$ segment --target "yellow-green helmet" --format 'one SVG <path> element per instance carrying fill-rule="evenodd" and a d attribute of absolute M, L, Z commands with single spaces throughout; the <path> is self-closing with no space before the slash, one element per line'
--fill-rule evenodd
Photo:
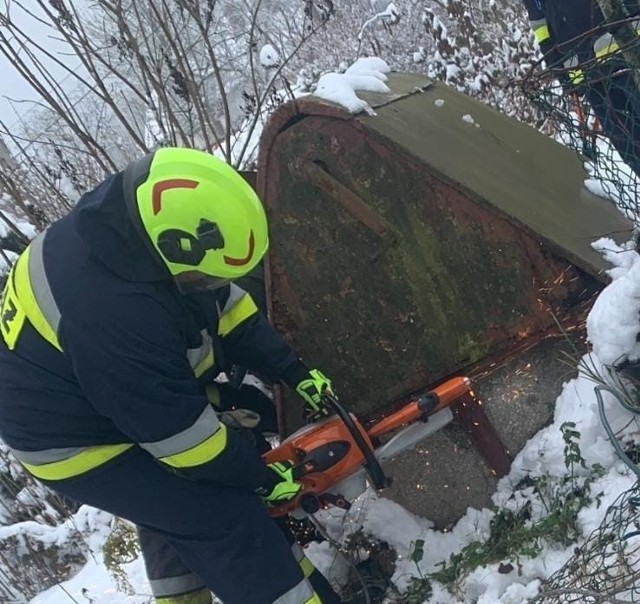
<path fill-rule="evenodd" d="M 233 280 L 243 276 L 255 267 L 268 249 L 268 232 L 266 215 L 258 196 L 238 172 L 226 163 L 205 152 L 184 148 L 162 148 L 129 166 L 124 173 L 123 184 L 128 206 L 155 250 L 174 277 L 192 270 L 220 280 Z"/>

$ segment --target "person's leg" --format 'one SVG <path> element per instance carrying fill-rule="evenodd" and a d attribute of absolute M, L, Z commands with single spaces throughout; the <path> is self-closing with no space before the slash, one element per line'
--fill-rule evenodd
<path fill-rule="evenodd" d="M 640 104 L 632 75 L 623 63 L 615 59 L 611 59 L 601 65 L 598 71 L 591 74 L 593 81 L 585 86 L 585 94 L 588 100 L 601 123 L 603 133 L 607 136 L 624 161 L 640 177 Z"/>
<path fill-rule="evenodd" d="M 225 384 L 220 384 L 220 400 L 222 409 L 244 408 L 258 413 L 261 418 L 260 425 L 253 431 L 257 449 L 262 455 L 271 448 L 268 442 L 263 436 L 261 432 L 277 432 L 277 418 L 275 407 L 270 399 L 256 387 L 245 385 L 237 389 Z M 285 518 L 280 518 L 277 523 L 291 547 L 293 553 L 305 575 L 324 604 L 341 604 L 342 601 L 326 578 L 317 570 L 306 556 L 288 526 Z"/>
<path fill-rule="evenodd" d="M 315 591 L 321 599 L 323 604 L 342 604 L 342 600 L 325 577 L 313 564 L 309 558 L 305 555 L 303 550 L 296 540 L 294 533 L 289 526 L 287 521 L 287 517 L 281 517 L 276 519 L 276 523 L 282 532 L 290 546 L 293 554 L 303 572 L 304 576 L 308 579 Z"/>
<path fill-rule="evenodd" d="M 220 408 L 226 410 L 237 408 L 249 409 L 259 414 L 262 420 L 254 432 L 254 438 L 259 451 L 262 455 L 271 448 L 269 444 L 261 432 L 277 432 L 277 418 L 275 408 L 272 401 L 262 392 L 258 388 L 248 385 L 244 385 L 237 389 L 227 384 L 219 384 Z M 341 604 L 342 601 L 329 582 L 304 554 L 294 535 L 287 525 L 286 518 L 278 519 L 277 523 L 291 547 L 294 556 L 298 562 L 305 575 L 324 604 Z"/>
<path fill-rule="evenodd" d="M 161 534 L 137 526 L 140 546 L 152 593 L 158 604 L 212 604 L 211 592 L 206 586 L 203 580 L 189 570 L 184 564 L 173 547 Z"/>
<path fill-rule="evenodd" d="M 207 587 L 226 604 L 318 604 L 322 602 L 305 578 L 284 537 L 257 496 L 208 483 L 187 480 L 167 471 L 141 449 L 134 447 L 113 461 L 80 477 L 58 482 L 47 482 L 48 486 L 71 498 L 130 520 L 139 526 L 159 534 L 170 544 L 188 569 L 203 580 Z"/>

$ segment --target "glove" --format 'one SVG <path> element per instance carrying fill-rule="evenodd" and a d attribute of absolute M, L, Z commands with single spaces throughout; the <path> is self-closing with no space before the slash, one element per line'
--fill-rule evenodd
<path fill-rule="evenodd" d="M 268 482 L 255 491 L 267 506 L 276 506 L 290 501 L 296 497 L 303 488 L 302 484 L 294 480 L 293 475 L 294 463 L 287 461 L 267 464 L 267 468 L 270 470 L 272 475 Z"/>
<path fill-rule="evenodd" d="M 314 369 L 308 372 L 308 376 L 297 383 L 295 390 L 304 401 L 309 415 L 313 419 L 329 416 L 330 412 L 324 405 L 322 401 L 322 394 L 326 391 L 332 394 L 331 387 L 331 381 L 318 370 Z"/>
<path fill-rule="evenodd" d="M 260 416 L 254 411 L 247 409 L 235 409 L 233 410 L 225 411 L 218 414 L 219 418 L 225 425 L 239 429 L 254 429 L 260 424 Z"/>

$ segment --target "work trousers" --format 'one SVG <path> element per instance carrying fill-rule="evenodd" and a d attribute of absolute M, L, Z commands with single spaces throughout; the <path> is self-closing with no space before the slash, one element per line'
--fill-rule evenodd
<path fill-rule="evenodd" d="M 210 483 L 192 481 L 168 471 L 141 448 L 133 447 L 115 459 L 94 470 L 74 478 L 58 481 L 44 481 L 47 485 L 67 497 L 129 520 L 145 531 L 158 535 L 175 553 L 194 582 L 200 581 L 225 604 L 324 604 L 314 593 L 284 535 L 268 514 L 263 504 L 257 496 Z M 194 591 L 203 586 L 193 583 Z"/>
<path fill-rule="evenodd" d="M 159 534 L 138 527 L 139 538 L 148 577 L 153 593 L 158 604 L 211 604 L 212 600 L 209 590 L 203 581 L 188 569 L 172 546 Z M 316 569 L 295 540 L 283 521 L 277 521 L 278 525 L 290 545 L 292 553 L 322 604 L 341 604 L 341 600 L 325 577 Z"/>

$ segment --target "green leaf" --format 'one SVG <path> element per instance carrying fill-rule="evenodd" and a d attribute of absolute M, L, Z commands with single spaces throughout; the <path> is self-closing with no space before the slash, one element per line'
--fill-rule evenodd
<path fill-rule="evenodd" d="M 413 562 L 417 564 L 423 559 L 424 553 L 424 545 L 425 541 L 423 539 L 419 539 L 414 542 L 412 542 L 411 547 L 410 554 L 410 558 Z"/>

